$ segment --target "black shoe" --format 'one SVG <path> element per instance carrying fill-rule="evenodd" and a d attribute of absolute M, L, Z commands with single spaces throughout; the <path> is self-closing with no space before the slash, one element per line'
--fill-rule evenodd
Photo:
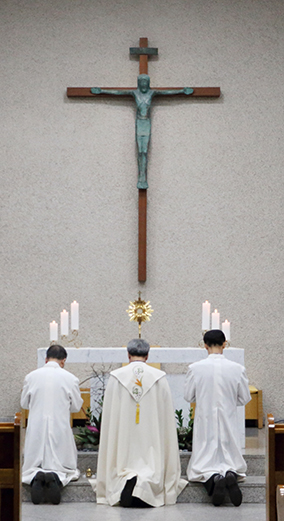
<path fill-rule="evenodd" d="M 61 499 L 61 492 L 62 484 L 58 477 L 56 473 L 52 472 L 50 472 L 45 474 L 45 493 L 47 502 L 49 502 L 53 504 L 59 504 Z"/>
<path fill-rule="evenodd" d="M 214 488 L 212 496 L 212 502 L 214 506 L 219 506 L 223 503 L 225 496 L 226 484 L 226 480 L 222 475 L 218 474 L 217 473 L 214 477 Z"/>
<path fill-rule="evenodd" d="M 230 499 L 234 506 L 240 506 L 242 502 L 242 493 L 238 485 L 237 480 L 237 475 L 233 472 L 231 471 L 227 471 L 225 476 L 226 480 L 226 484 L 229 494 Z"/>
<path fill-rule="evenodd" d="M 45 473 L 41 471 L 39 471 L 34 478 L 31 483 L 31 497 L 33 504 L 39 504 L 44 501 L 44 497 L 45 477 Z"/>
<path fill-rule="evenodd" d="M 134 476 L 134 477 L 127 481 L 121 494 L 120 501 L 120 505 L 127 508 L 131 507 L 133 498 L 132 497 L 133 490 L 136 484 L 137 480 L 137 476 Z"/>

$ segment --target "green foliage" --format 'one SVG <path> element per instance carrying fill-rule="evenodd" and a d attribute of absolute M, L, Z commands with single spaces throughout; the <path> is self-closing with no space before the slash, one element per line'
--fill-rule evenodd
<path fill-rule="evenodd" d="M 94 450 L 98 448 L 100 437 L 103 402 L 106 386 L 106 381 L 109 374 L 112 369 L 112 365 L 105 366 L 103 363 L 99 369 L 96 368 L 96 364 L 92 364 L 92 374 L 85 379 L 80 384 L 80 386 L 91 379 L 92 383 L 91 388 L 92 398 L 92 402 L 95 409 L 94 414 L 88 407 L 85 414 L 87 418 L 85 427 L 78 427 L 78 434 L 73 435 L 78 446 L 83 449 Z"/>
<path fill-rule="evenodd" d="M 94 416 L 89 408 L 87 408 L 86 413 L 87 419 L 85 427 L 78 427 L 79 433 L 74 435 L 74 437 L 78 445 L 82 446 L 84 449 L 87 446 L 93 445 L 94 449 L 98 447 L 100 436 L 102 410 L 103 398 L 100 403 L 101 411 L 98 417 Z"/>
<path fill-rule="evenodd" d="M 183 413 L 182 409 L 178 410 L 175 410 L 175 414 L 177 422 L 177 433 L 179 446 L 180 450 L 191 450 L 192 446 L 193 425 L 194 421 L 193 416 L 193 408 L 191 408 L 188 416 L 187 425 L 183 425 L 184 420 Z"/>

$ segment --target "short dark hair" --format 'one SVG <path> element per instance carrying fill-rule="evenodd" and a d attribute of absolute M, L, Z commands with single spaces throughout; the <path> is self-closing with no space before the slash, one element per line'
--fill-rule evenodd
<path fill-rule="evenodd" d="M 146 357 L 148 355 L 150 348 L 150 346 L 148 342 L 142 339 L 134 339 L 127 343 L 127 349 L 128 353 L 132 356 L 142 357 Z"/>
<path fill-rule="evenodd" d="M 63 346 L 59 345 L 51 345 L 48 349 L 46 353 L 46 358 L 48 359 L 53 358 L 59 360 L 63 360 L 67 358 L 67 352 Z"/>
<path fill-rule="evenodd" d="M 223 344 L 226 340 L 226 338 L 222 330 L 216 329 L 212 329 L 214 330 L 207 331 L 204 336 L 203 339 L 205 344 L 209 347 L 216 345 L 220 346 L 224 345 Z"/>

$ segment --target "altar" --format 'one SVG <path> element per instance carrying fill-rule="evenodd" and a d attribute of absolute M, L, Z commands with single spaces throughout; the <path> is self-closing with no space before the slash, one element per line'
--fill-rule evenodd
<path fill-rule="evenodd" d="M 167 373 L 167 377 L 171 390 L 173 399 L 174 409 L 182 409 L 184 418 L 187 418 L 190 404 L 184 400 L 183 396 L 184 382 L 188 364 L 204 359 L 208 356 L 206 349 L 186 347 L 187 348 L 173 347 L 151 347 L 148 362 L 161 364 L 161 369 Z M 66 363 L 66 367 L 68 370 L 68 364 L 75 364 L 79 363 L 92 364 L 119 364 L 128 363 L 128 360 L 126 347 L 92 347 L 72 348 L 66 348 L 68 355 Z M 244 366 L 244 349 L 231 347 L 224 349 L 223 353 L 225 357 Z M 245 448 L 245 407 L 238 407 L 238 412 L 239 430 L 242 448 Z M 42 367 L 45 362 L 46 348 L 38 348 L 38 367 Z"/>

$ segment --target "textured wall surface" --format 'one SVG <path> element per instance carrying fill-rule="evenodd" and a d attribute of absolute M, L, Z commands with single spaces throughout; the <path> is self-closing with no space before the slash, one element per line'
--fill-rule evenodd
<path fill-rule="evenodd" d="M 263 390 L 265 411 L 283 417 L 284 382 L 282 333 L 284 324 L 283 183 L 284 5 L 281 0 L 165 0 L 108 0 L 7 0 L 0 3 L 0 31 L 2 44 L 0 67 L 2 139 L 0 143 L 1 163 L 1 339 L 0 416 L 12 415 L 19 407 L 19 396 L 24 375 L 36 367 L 36 349 L 49 343 L 48 325 L 75 298 L 80 304 L 80 336 L 85 346 L 121 346 L 137 333 L 136 325 L 129 322 L 125 311 L 140 289 L 155 310 L 152 320 L 143 327 L 143 334 L 151 343 L 166 346 L 196 346 L 201 336 L 201 302 L 207 299 L 231 322 L 233 346 L 244 348 L 249 381 Z M 159 47 L 159 57 L 151 60 L 149 70 L 152 86 L 220 86 L 223 94 L 219 100 L 171 99 L 154 101 L 152 112 L 152 134 L 149 158 L 148 225 L 148 278 L 145 284 L 137 283 L 137 161 L 134 136 L 135 110 L 133 101 L 117 99 L 71 100 L 66 97 L 66 86 L 136 86 L 138 60 L 129 57 L 129 47 L 138 45 L 139 37 L 149 37 L 149 45 Z"/>

